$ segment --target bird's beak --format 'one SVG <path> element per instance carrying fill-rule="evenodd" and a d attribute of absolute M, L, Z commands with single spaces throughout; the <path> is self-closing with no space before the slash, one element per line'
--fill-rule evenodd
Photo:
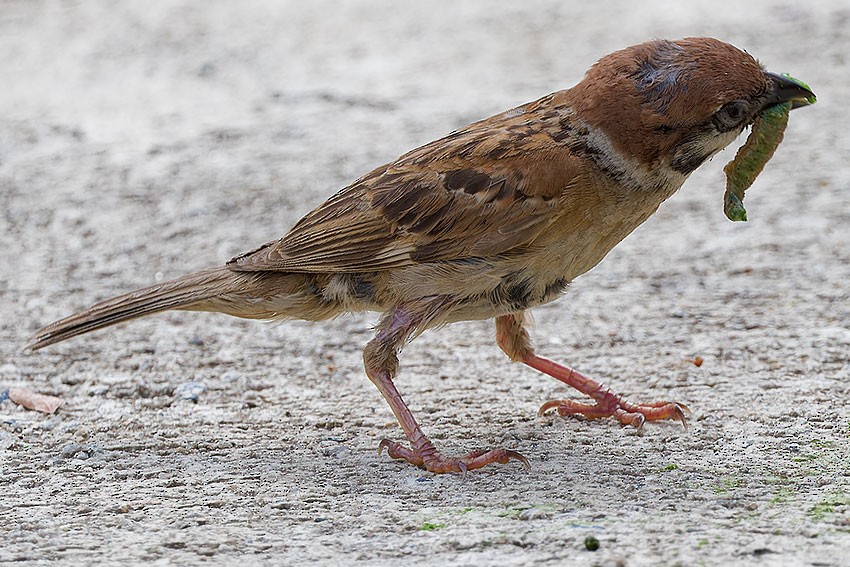
<path fill-rule="evenodd" d="M 769 95 L 765 103 L 765 107 L 775 104 L 787 103 L 790 102 L 792 109 L 810 105 L 816 103 L 816 96 L 807 84 L 787 74 L 777 74 L 766 72 L 773 84 L 773 90 Z"/>

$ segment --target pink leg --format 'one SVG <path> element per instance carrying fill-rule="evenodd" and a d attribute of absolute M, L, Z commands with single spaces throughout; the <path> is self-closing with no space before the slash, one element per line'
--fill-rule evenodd
<path fill-rule="evenodd" d="M 517 460 L 528 466 L 527 458 L 514 451 L 502 449 L 472 452 L 462 457 L 447 457 L 442 455 L 425 435 L 395 386 L 393 378 L 398 366 L 397 353 L 401 346 L 417 329 L 425 326 L 427 322 L 414 311 L 397 308 L 383 319 L 379 325 L 377 336 L 364 348 L 364 361 L 367 374 L 390 406 L 408 440 L 409 448 L 386 438 L 379 443 L 379 454 L 384 448 L 392 458 L 405 460 L 414 465 L 435 473 L 458 472 L 464 473 L 468 470 L 480 468 L 492 463 L 506 464 L 512 459 Z"/>
<path fill-rule="evenodd" d="M 570 400 L 554 400 L 544 403 L 539 410 L 540 415 L 554 409 L 562 416 L 571 415 L 581 415 L 590 419 L 613 417 L 623 424 L 633 426 L 640 429 L 646 421 L 676 419 L 686 425 L 687 405 L 673 402 L 655 402 L 636 404 L 622 398 L 600 383 L 587 377 L 572 369 L 536 355 L 533 350 L 527 333 L 523 326 L 522 313 L 499 316 L 496 320 L 497 328 L 497 344 L 513 360 L 521 362 L 562 382 L 595 400 L 594 405 Z"/>

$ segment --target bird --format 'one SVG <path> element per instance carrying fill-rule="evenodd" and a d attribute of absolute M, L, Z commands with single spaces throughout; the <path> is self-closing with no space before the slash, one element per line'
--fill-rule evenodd
<path fill-rule="evenodd" d="M 111 298 L 37 330 L 28 346 L 32 351 L 110 325 L 167 310 L 219 312 L 248 319 L 321 321 L 344 313 L 369 311 L 381 314 L 363 351 L 364 371 L 391 408 L 407 441 L 380 440 L 378 451 L 434 473 L 462 473 L 496 463 L 530 463 L 519 451 L 501 448 L 478 450 L 457 457 L 444 454 L 425 434 L 395 384 L 402 347 L 425 331 L 458 321 L 495 319 L 496 343 L 511 361 L 523 363 L 576 389 L 589 400 L 560 399 L 544 402 L 539 411 L 596 418 L 612 417 L 624 425 L 641 428 L 646 421 L 686 420 L 687 406 L 676 402 L 632 403 L 594 379 L 536 354 L 527 327 L 527 310 L 560 298 L 574 279 L 597 265 L 609 251 L 655 212 L 697 168 L 736 139 L 765 107 L 791 102 L 794 108 L 806 105 L 813 93 L 802 83 L 768 71 L 747 52 L 715 38 L 695 37 L 674 40 L 654 39 L 600 57 L 577 84 L 451 132 L 361 176 L 303 217 L 283 236 L 229 260 L 225 264 Z"/>

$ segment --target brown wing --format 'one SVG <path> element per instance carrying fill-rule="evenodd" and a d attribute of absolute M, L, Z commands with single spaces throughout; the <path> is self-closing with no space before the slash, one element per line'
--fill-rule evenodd
<path fill-rule="evenodd" d="M 542 130 L 537 122 L 514 112 L 477 123 L 407 154 L 393 163 L 377 169 L 347 187 L 299 221 L 285 237 L 231 260 L 228 266 L 237 271 L 352 272 L 385 270 L 423 262 L 493 256 L 533 242 L 556 218 L 558 200 L 575 176 L 578 164 L 564 147 L 553 147 L 552 136 Z"/>

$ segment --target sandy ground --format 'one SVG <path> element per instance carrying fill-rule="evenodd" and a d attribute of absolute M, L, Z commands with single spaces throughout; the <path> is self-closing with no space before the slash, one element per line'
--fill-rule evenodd
<path fill-rule="evenodd" d="M 850 11 L 844 0 L 811 3 L 511 2 L 35 2 L 6 0 L 0 8 L 0 390 L 13 385 L 63 397 L 65 404 L 53 417 L 0 403 L 0 563 L 298 564 L 395 565 L 402 559 L 425 565 L 841 565 L 850 553 L 850 302 L 850 137 L 845 103 L 850 97 Z M 463 323 L 422 336 L 405 351 L 399 385 L 428 433 L 450 454 L 498 445 L 522 451 L 531 461 L 530 472 L 515 463 L 469 474 L 434 476 L 375 453 L 381 437 L 402 438 L 390 412 L 361 370 L 360 352 L 375 316 L 348 317 L 322 324 L 249 322 L 212 314 L 172 313 L 116 328 L 32 354 L 20 351 L 33 329 L 101 298 L 226 260 L 285 232 L 299 217 L 348 181 L 405 151 L 471 121 L 575 83 L 596 57 L 647 38 L 713 35 L 747 49 L 772 70 L 789 72 L 808 81 L 821 98 L 816 107 L 794 113 L 782 148 L 748 195 L 749 224 L 732 224 L 722 216 L 723 168 L 734 148 L 703 168 L 651 219 L 557 302 L 536 310 L 534 334 L 540 352 L 573 365 L 638 401 L 665 398 L 687 403 L 693 412 L 689 430 L 671 423 L 647 426 L 642 436 L 612 423 L 535 416 L 540 402 L 569 394 L 553 381 L 506 360 L 494 344 L 492 322 Z M 596 553 L 583 548 L 591 534 L 601 542 Z"/>

